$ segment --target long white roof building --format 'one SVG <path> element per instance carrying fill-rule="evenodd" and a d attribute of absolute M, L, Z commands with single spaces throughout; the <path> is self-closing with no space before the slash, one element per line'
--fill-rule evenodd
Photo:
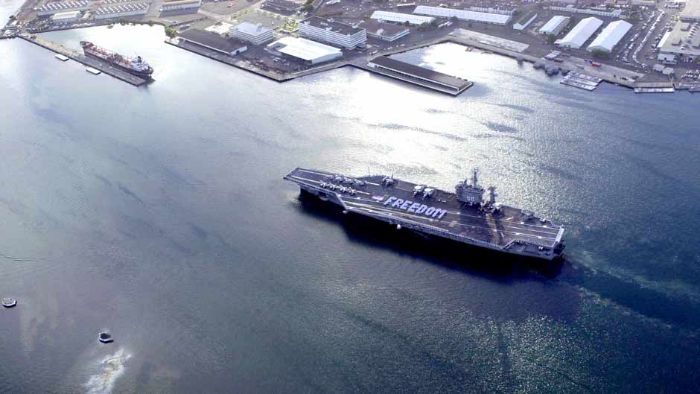
<path fill-rule="evenodd" d="M 407 22 L 412 25 L 421 25 L 431 23 L 434 19 L 433 17 L 393 12 L 378 10 L 371 15 L 371 19 L 373 19 L 388 22 L 402 23 L 402 24 Z"/>
<path fill-rule="evenodd" d="M 310 40 L 302 38 L 288 36 L 280 39 L 268 45 L 268 47 L 286 55 L 302 60 L 311 64 L 316 64 L 336 59 L 342 56 L 342 51 L 337 48 Z"/>
<path fill-rule="evenodd" d="M 607 25 L 588 47 L 588 51 L 598 50 L 610 53 L 613 49 L 627 33 L 631 29 L 632 25 L 626 21 L 618 20 Z"/>
<path fill-rule="evenodd" d="M 512 15 L 473 11 L 457 9 L 418 5 L 414 11 L 415 14 L 427 15 L 437 17 L 451 18 L 454 17 L 463 20 L 487 23 L 502 25 L 505 25 L 509 23 L 512 17 Z"/>
<path fill-rule="evenodd" d="M 603 25 L 603 21 L 594 17 L 583 18 L 564 38 L 555 41 L 555 45 L 577 49 L 584 45 L 584 43 Z"/>
<path fill-rule="evenodd" d="M 552 35 L 556 36 L 567 26 L 570 20 L 569 16 L 556 15 L 551 18 L 548 22 L 539 29 L 539 33 L 547 35 Z"/>

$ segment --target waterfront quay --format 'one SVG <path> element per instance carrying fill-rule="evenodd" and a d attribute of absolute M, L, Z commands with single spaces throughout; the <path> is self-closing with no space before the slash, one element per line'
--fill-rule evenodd
<path fill-rule="evenodd" d="M 641 91 L 657 92 L 673 88 L 692 92 L 700 90 L 700 71 L 695 68 L 696 56 L 668 43 L 670 35 L 675 40 L 691 35 L 700 25 L 700 12 L 691 6 L 681 12 L 677 3 L 669 0 L 652 7 L 648 4 L 625 7 L 616 4 L 589 8 L 563 7 L 545 4 L 519 4 L 498 0 L 487 6 L 479 0 L 463 0 L 447 5 L 435 0 L 424 0 L 419 3 L 377 2 L 350 3 L 313 1 L 306 5 L 284 0 L 228 0 L 223 2 L 139 0 L 136 5 L 120 0 L 106 0 L 106 3 L 62 0 L 28 0 L 5 27 L 2 35 L 6 37 L 113 23 L 155 23 L 164 25 L 168 44 L 280 82 L 345 66 L 351 66 L 441 92 L 458 95 L 478 80 L 467 85 L 436 82 L 422 77 L 431 70 L 416 68 L 406 72 L 378 65 L 374 59 L 389 59 L 391 55 L 445 42 L 451 42 L 531 63 L 549 75 L 575 73 L 575 77 L 567 79 L 565 85 L 591 90 L 596 89 L 599 80 Z M 98 63 L 96 68 L 123 80 L 132 78 Z M 90 60 L 80 59 L 81 63 L 93 66 Z"/>
<path fill-rule="evenodd" d="M 610 83 L 630 88 L 635 88 L 637 79 L 643 77 L 642 73 L 636 71 L 609 65 L 595 65 L 591 62 L 574 56 L 566 55 L 552 60 L 548 60 L 542 57 L 526 53 L 530 45 L 465 29 L 456 29 L 443 41 L 455 43 L 477 48 L 513 58 L 519 61 L 526 61 L 536 65 L 555 67 L 565 73 L 573 71 L 586 74 Z"/>
<path fill-rule="evenodd" d="M 455 96 L 460 94 L 473 85 L 473 83 L 469 81 L 425 68 L 391 58 L 387 56 L 380 56 L 370 61 L 367 66 L 370 71 L 396 79 L 437 91 Z"/>
<path fill-rule="evenodd" d="M 149 81 L 114 67 L 105 62 L 92 58 L 73 50 L 67 48 L 61 45 L 34 35 L 27 35 L 23 34 L 18 37 L 73 60 L 86 66 L 91 67 L 113 77 L 135 86 L 140 86 L 144 85 Z"/>
<path fill-rule="evenodd" d="M 337 61 L 308 69 L 283 73 L 273 69 L 265 68 L 259 64 L 255 64 L 252 60 L 240 57 L 232 57 L 215 50 L 182 40 L 177 39 L 166 39 L 165 43 L 188 51 L 255 74 L 279 82 L 283 82 L 317 73 L 328 71 L 349 65 L 353 65 L 353 62 L 346 60 Z"/>

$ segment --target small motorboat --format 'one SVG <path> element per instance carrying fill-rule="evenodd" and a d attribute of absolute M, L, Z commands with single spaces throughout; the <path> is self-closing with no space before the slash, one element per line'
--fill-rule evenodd
<path fill-rule="evenodd" d="M 17 300 L 13 298 L 4 298 L 3 297 L 2 302 L 3 307 L 7 308 L 11 308 L 16 306 L 17 304 Z"/>
<path fill-rule="evenodd" d="M 98 338 L 100 342 L 105 343 L 110 343 L 114 341 L 113 337 L 109 333 L 105 332 L 101 332 Z"/>

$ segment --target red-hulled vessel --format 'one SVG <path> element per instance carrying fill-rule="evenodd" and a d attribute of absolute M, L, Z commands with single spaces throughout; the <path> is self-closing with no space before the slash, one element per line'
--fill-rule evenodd
<path fill-rule="evenodd" d="M 81 41 L 80 43 L 85 55 L 94 57 L 107 62 L 112 65 L 117 67 L 127 72 L 145 79 L 150 79 L 153 72 L 153 68 L 139 56 L 135 57 L 127 57 L 106 49 L 99 47 L 88 41 Z"/>

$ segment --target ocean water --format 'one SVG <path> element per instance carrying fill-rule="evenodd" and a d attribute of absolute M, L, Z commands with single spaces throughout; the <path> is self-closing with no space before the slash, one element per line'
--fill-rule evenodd
<path fill-rule="evenodd" d="M 17 297 L 18 307 L 0 312 L 0 390 L 4 392 L 407 392 L 691 392 L 700 384 L 700 255 L 697 244 L 700 213 L 700 95 L 640 95 L 605 83 L 593 94 L 567 87 L 514 60 L 444 44 L 400 56 L 473 80 L 476 85 L 456 99 L 348 68 L 279 84 L 164 44 L 161 27 L 115 27 L 48 33 L 48 37 L 75 48 L 83 37 L 124 53 L 141 55 L 155 67 L 155 83 L 139 89 L 105 75 L 91 76 L 79 63 L 56 61 L 50 52 L 17 39 L 0 41 L 0 295 Z M 406 245 L 405 240 L 351 224 L 324 209 L 298 200 L 298 189 L 281 178 L 297 165 L 353 174 L 386 173 L 448 189 L 478 166 L 484 183 L 498 186 L 500 202 L 530 209 L 567 226 L 566 261 L 553 273 L 508 264 L 502 258 L 471 253 L 447 254 Z M 112 345 L 99 345 L 96 334 L 106 328 L 116 337 Z"/>

